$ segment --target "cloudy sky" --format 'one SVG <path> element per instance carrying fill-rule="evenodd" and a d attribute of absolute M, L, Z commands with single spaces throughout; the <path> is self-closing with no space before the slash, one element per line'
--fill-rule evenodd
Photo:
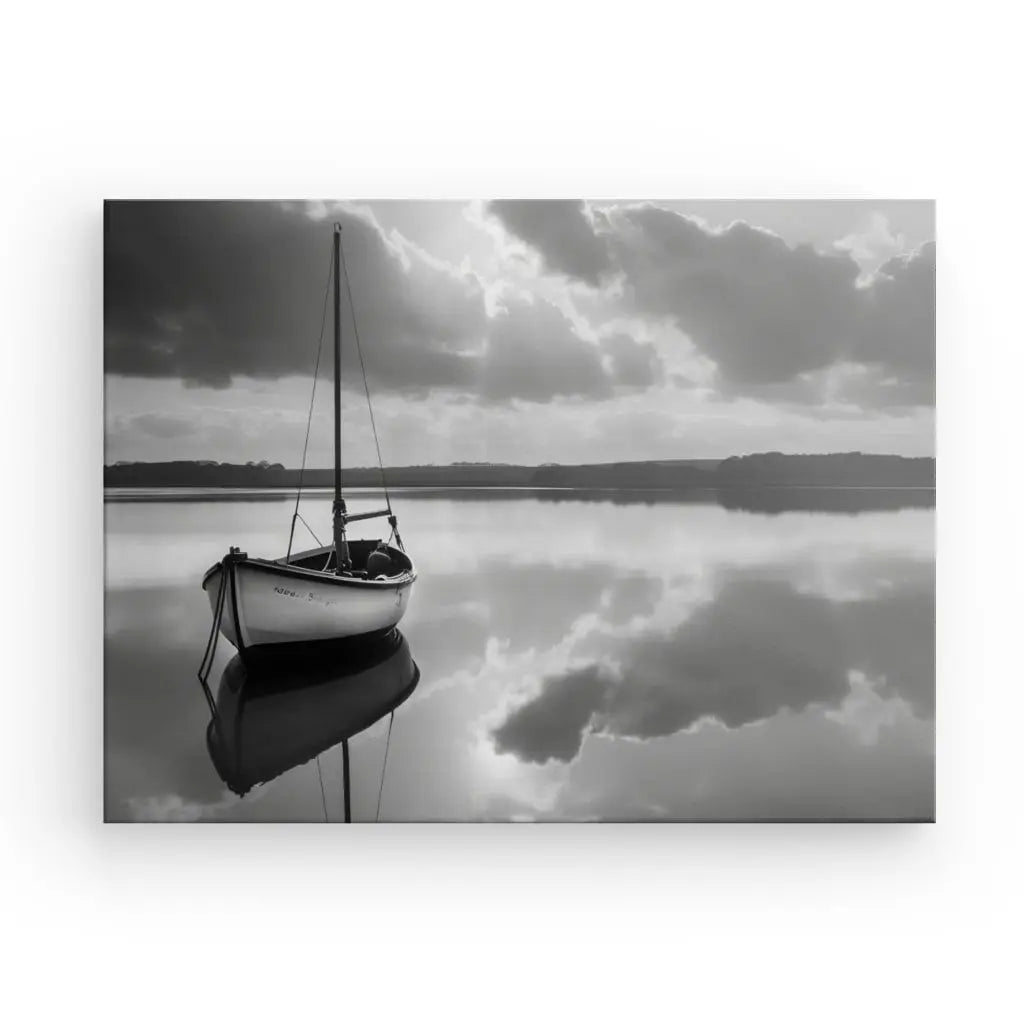
<path fill-rule="evenodd" d="M 385 458 L 389 464 L 465 461 L 537 463 L 716 457 L 768 450 L 795 452 L 854 450 L 919 455 L 934 454 L 935 209 L 930 202 L 797 201 L 639 202 L 615 202 L 115 203 L 106 209 L 105 278 L 106 461 L 174 459 L 261 460 L 299 465 L 328 276 L 332 220 L 340 220 L 358 325 Z M 346 465 L 371 464 L 374 458 L 347 303 L 343 303 Z M 331 463 L 329 321 L 310 446 L 310 465 Z"/>

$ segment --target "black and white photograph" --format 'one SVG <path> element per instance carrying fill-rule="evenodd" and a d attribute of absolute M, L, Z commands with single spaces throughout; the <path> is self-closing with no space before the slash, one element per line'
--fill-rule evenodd
<path fill-rule="evenodd" d="M 930 199 L 789 199 L 109 200 L 103 205 L 104 539 L 104 819 L 113 822 L 931 822 L 935 816 L 935 524 L 936 206 Z"/>
<path fill-rule="evenodd" d="M 1019 42 L 1005 5 L 746 3 L 319 4 L 66 4 L 14 5 L 5 19 L 2 266 L 5 497 L 3 823 L 4 1020 L 125 1022 L 374 1020 L 649 1022 L 679 1016 L 729 1024 L 999 1021 L 1014 1007 L 1022 897 L 1020 581 L 1023 577 L 1021 444 Z"/>

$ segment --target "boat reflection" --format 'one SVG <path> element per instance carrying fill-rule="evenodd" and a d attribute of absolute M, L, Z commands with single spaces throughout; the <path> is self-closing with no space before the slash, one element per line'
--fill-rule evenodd
<path fill-rule="evenodd" d="M 405 637 L 397 628 L 384 636 L 325 648 L 321 645 L 294 645 L 288 656 L 245 664 L 237 654 L 228 664 L 221 677 L 215 700 L 203 683 L 212 714 L 206 736 L 208 753 L 219 776 L 234 793 L 243 796 L 255 786 L 270 781 L 341 743 L 344 767 L 345 821 L 351 821 L 348 740 L 393 712 L 413 693 L 419 681 L 419 671 Z"/>

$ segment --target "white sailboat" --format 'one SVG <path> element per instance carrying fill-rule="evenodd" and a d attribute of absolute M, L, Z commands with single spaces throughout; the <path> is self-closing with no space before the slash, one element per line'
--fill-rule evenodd
<path fill-rule="evenodd" d="M 202 581 L 215 619 L 203 666 L 211 659 L 217 629 L 243 654 L 251 649 L 288 644 L 328 641 L 386 632 L 397 624 L 405 613 L 417 573 L 404 549 L 385 486 L 386 509 L 349 515 L 342 493 L 341 454 L 341 372 L 340 275 L 344 263 L 341 248 L 341 226 L 335 223 L 333 239 L 334 383 L 334 463 L 333 544 L 291 554 L 275 559 L 255 557 L 234 547 L 205 573 Z M 347 527 L 351 522 L 386 516 L 392 531 L 388 540 L 347 540 Z M 299 517 L 297 504 L 291 530 Z"/>

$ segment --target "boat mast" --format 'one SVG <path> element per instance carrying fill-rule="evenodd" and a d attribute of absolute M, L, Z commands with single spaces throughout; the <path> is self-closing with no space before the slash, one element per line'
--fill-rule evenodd
<path fill-rule="evenodd" d="M 349 551 L 346 538 L 346 507 L 341 491 L 341 334 L 340 311 L 340 250 L 341 224 L 335 221 L 333 241 L 334 341 L 334 489 L 333 512 L 333 536 L 336 555 L 336 573 L 350 566 Z"/>

